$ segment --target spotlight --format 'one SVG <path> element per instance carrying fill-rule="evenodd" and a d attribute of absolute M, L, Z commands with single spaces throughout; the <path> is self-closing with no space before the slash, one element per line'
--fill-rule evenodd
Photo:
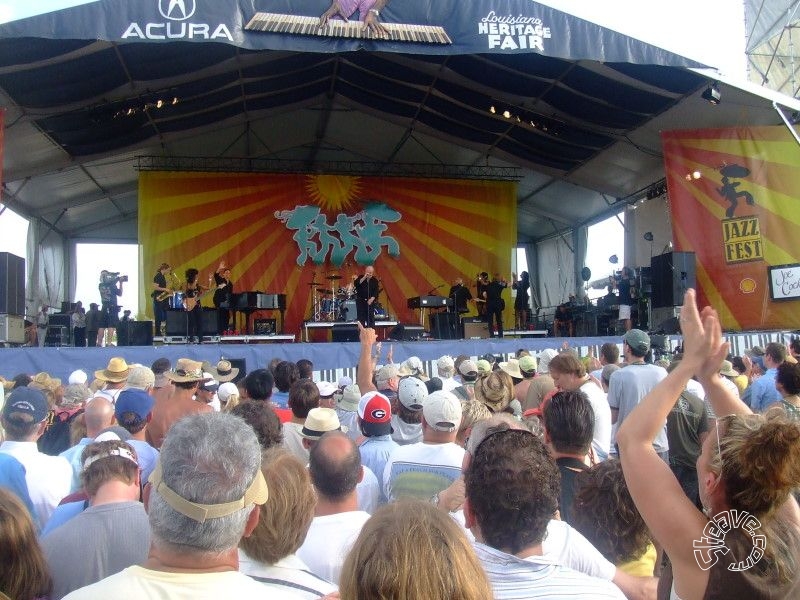
<path fill-rule="evenodd" d="M 616 254 L 609 256 L 609 262 L 612 264 L 618 264 L 619 260 L 617 255 Z"/>
<path fill-rule="evenodd" d="M 643 234 L 643 239 L 646 241 L 650 241 L 651 243 L 654 239 L 653 233 L 650 231 L 648 231 Z"/>
<path fill-rule="evenodd" d="M 692 178 L 696 180 L 701 178 L 702 175 L 700 171 L 696 170 L 692 173 Z"/>
<path fill-rule="evenodd" d="M 701 97 L 706 100 L 710 103 L 714 105 L 720 104 L 721 98 L 721 94 L 718 87 L 718 83 L 716 82 L 711 85 L 702 93 Z"/>
<path fill-rule="evenodd" d="M 508 119 L 511 118 L 511 114 L 510 111 L 506 110 L 502 113 L 504 117 L 504 118 Z"/>
<path fill-rule="evenodd" d="M 162 99 L 158 99 L 155 105 L 158 110 L 164 106 L 164 102 Z"/>
<path fill-rule="evenodd" d="M 171 104 L 174 105 L 178 104 L 179 100 L 178 97 L 173 97 Z"/>
<path fill-rule="evenodd" d="M 496 107 L 493 105 L 491 105 L 489 109 L 489 112 L 492 114 L 496 114 Z"/>

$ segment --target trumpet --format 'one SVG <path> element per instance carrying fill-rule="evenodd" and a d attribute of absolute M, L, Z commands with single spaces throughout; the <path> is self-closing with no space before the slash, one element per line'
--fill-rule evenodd
<path fill-rule="evenodd" d="M 163 291 L 156 296 L 156 301 L 161 302 L 171 297 L 176 293 L 177 289 L 170 289 Z M 175 273 L 171 273 L 173 278 L 178 285 L 177 288 L 180 284 L 180 281 Z"/>

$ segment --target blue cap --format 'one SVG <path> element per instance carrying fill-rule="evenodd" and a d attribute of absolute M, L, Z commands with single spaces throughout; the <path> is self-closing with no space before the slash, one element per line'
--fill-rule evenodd
<path fill-rule="evenodd" d="M 5 419 L 17 423 L 39 423 L 45 419 L 50 411 L 49 404 L 43 392 L 38 389 L 30 387 L 20 387 L 15 389 L 8 397 L 4 406 L 2 414 Z"/>
<path fill-rule="evenodd" d="M 152 410 L 154 403 L 153 397 L 143 390 L 136 388 L 127 388 L 120 392 L 115 403 L 115 415 L 118 421 L 121 421 L 122 415 L 127 412 L 135 413 L 142 420 L 146 419 Z"/>

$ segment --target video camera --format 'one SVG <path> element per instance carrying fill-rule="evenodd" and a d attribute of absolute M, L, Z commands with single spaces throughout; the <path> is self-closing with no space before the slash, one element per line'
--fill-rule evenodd
<path fill-rule="evenodd" d="M 128 282 L 128 275 L 122 275 L 118 272 L 112 272 L 103 270 L 101 273 L 101 279 L 103 283 Z"/>

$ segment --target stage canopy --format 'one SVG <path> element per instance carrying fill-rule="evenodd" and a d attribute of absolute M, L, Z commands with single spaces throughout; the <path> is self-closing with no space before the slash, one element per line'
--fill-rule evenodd
<path fill-rule="evenodd" d="M 27 11 L 23 17 L 0 25 L 0 105 L 5 106 L 2 203 L 30 219 L 27 306 L 70 298 L 75 285 L 74 241 L 137 241 L 139 170 L 296 173 L 517 180 L 517 242 L 529 249 L 572 231 L 573 266 L 556 272 L 581 271 L 583 227 L 641 199 L 665 195 L 661 131 L 781 125 L 800 109 L 800 102 L 754 85 L 720 79 L 711 68 L 550 7 L 527 0 L 391 0 L 378 19 L 391 30 L 392 39 L 369 39 L 357 23 L 358 13 L 320 30 L 317 23 L 329 0 L 53 0 L 48 8 L 76 5 L 45 13 L 38 2 L 14 2 Z M 563 301 L 575 281 L 558 279 L 557 293 L 541 295 L 545 306 Z M 721 101 L 715 105 L 702 98 L 715 80 Z"/>

